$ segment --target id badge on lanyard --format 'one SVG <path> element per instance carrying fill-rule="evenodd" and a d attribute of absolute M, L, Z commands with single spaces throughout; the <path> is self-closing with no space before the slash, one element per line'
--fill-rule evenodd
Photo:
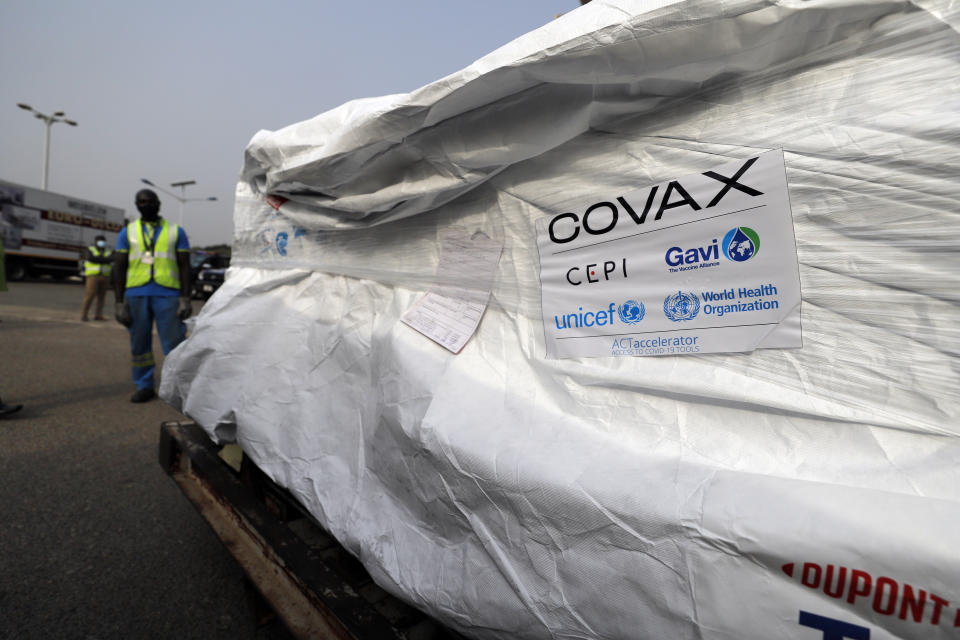
<path fill-rule="evenodd" d="M 142 264 L 153 265 L 155 261 L 154 250 L 159 230 L 153 228 L 152 225 L 148 225 L 149 231 L 149 241 L 148 238 L 147 230 L 143 228 L 143 224 L 141 220 L 141 234 L 146 245 L 146 249 L 143 253 L 140 259 Z"/>

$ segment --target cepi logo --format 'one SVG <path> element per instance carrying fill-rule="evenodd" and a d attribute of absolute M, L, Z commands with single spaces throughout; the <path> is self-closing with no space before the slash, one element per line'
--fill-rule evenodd
<path fill-rule="evenodd" d="M 618 306 L 618 315 L 622 322 L 626 324 L 637 324 L 642 321 L 645 315 L 645 307 L 643 303 L 633 300 L 627 300 L 626 302 Z"/>
<path fill-rule="evenodd" d="M 676 322 L 691 320 L 695 318 L 698 314 L 700 309 L 700 301 L 697 295 L 692 292 L 684 292 L 678 290 L 677 294 L 672 294 L 666 297 L 664 301 L 663 308 L 665 316 L 671 321 Z"/>
<path fill-rule="evenodd" d="M 730 229 L 724 237 L 721 245 L 725 257 L 733 261 L 740 262 L 744 262 L 755 256 L 759 250 L 760 245 L 759 236 L 756 231 L 748 227 L 743 226 Z"/>

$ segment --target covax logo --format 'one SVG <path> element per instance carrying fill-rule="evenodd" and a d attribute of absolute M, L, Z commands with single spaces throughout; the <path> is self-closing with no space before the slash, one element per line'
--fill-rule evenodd
<path fill-rule="evenodd" d="M 601 201 L 587 207 L 582 216 L 572 212 L 561 213 L 551 219 L 548 226 L 548 236 L 553 243 L 560 244 L 571 242 L 579 236 L 581 229 L 590 235 L 604 235 L 617 227 L 622 209 L 636 226 L 645 224 L 648 214 L 653 210 L 659 193 L 660 197 L 653 219 L 658 222 L 665 212 L 671 209 L 686 208 L 692 211 L 714 208 L 733 189 L 753 197 L 764 195 L 761 191 L 739 181 L 759 158 L 755 157 L 747 160 L 732 176 L 725 176 L 713 171 L 702 172 L 702 175 L 718 182 L 722 185 L 705 206 L 700 204 L 678 180 L 670 181 L 661 193 L 659 185 L 650 187 L 640 213 L 633 207 L 640 202 L 631 203 L 623 196 L 616 197 L 614 201 Z"/>

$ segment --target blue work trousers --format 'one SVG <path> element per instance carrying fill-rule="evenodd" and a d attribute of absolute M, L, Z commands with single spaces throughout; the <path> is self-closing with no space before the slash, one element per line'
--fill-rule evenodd
<path fill-rule="evenodd" d="M 153 350 L 152 327 L 155 319 L 160 342 L 165 356 L 186 338 L 186 327 L 177 314 L 179 300 L 177 296 L 127 296 L 126 301 L 130 307 L 133 323 L 128 329 L 130 335 L 132 359 L 132 369 L 133 379 L 138 389 L 153 389 L 155 362 Z"/>

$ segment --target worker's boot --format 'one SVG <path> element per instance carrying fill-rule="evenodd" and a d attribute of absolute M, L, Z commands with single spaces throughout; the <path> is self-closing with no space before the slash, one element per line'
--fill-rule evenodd
<path fill-rule="evenodd" d="M 10 415 L 19 411 L 24 406 L 21 404 L 15 405 L 11 405 L 7 404 L 0 400 L 0 417 Z"/>
<path fill-rule="evenodd" d="M 130 402 L 135 403 L 142 403 L 147 402 L 151 400 L 156 397 L 155 391 L 151 387 L 146 389 L 140 389 L 135 392 L 130 398 Z"/>

